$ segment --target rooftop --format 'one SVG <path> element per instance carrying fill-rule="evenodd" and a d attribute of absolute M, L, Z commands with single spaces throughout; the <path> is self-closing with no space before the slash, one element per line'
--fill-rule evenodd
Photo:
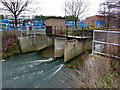
<path fill-rule="evenodd" d="M 46 17 L 45 19 L 49 19 L 53 18 L 58 19 L 67 19 L 63 17 L 61 17 L 49 16 L 50 17 Z"/>

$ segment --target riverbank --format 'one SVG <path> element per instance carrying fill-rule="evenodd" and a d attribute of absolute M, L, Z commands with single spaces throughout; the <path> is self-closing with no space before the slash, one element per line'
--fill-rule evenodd
<path fill-rule="evenodd" d="M 77 77 L 76 77 L 72 74 L 70 75 L 76 79 L 73 79 L 77 82 L 81 89 L 82 88 L 117 88 L 115 89 L 119 88 L 120 77 L 119 72 L 120 74 L 119 68 L 120 62 L 115 59 L 102 56 L 98 55 L 89 55 L 88 57 L 84 57 L 87 59 L 84 61 L 84 65 L 82 66 L 85 66 L 81 69 L 85 72 L 84 73 L 80 73 L 82 72 L 77 68 L 74 69 L 76 69 L 76 73 L 78 73 Z"/>
<path fill-rule="evenodd" d="M 2 35 L 2 40 L 1 44 L 2 48 L 1 49 L 1 54 L 3 55 L 1 55 L 3 59 L 7 58 L 14 55 L 22 53 L 26 53 L 30 52 L 37 51 L 44 49 L 47 47 L 51 46 L 52 44 L 53 46 L 53 39 L 48 37 L 44 35 L 37 35 L 35 38 L 31 37 L 22 37 L 16 36 L 15 31 L 11 30 L 13 31 L 5 30 L 7 31 L 1 31 L 0 33 L 2 34 L 1 37 Z"/>
<path fill-rule="evenodd" d="M 30 56 L 28 57 L 26 52 L 38 51 L 48 46 L 45 46 L 50 42 L 48 38 L 41 36 L 40 37 L 42 38 L 37 37 L 37 40 L 36 38 L 38 44 L 31 46 L 30 42 L 29 44 L 30 38 L 27 37 L 17 38 L 14 32 L 15 31 L 3 31 L 2 36 L 2 41 L 3 39 L 2 46 L 3 44 L 2 50 L 3 54 L 3 58 L 6 58 L 16 54 L 22 53 L 26 53 L 26 57 L 25 55 L 24 60 L 28 60 L 25 64 L 23 60 L 22 61 L 22 55 L 16 55 L 16 57 L 18 57 L 13 60 L 12 59 L 14 58 L 14 55 L 11 59 L 7 59 L 7 60 L 10 62 L 5 61 L 5 63 L 7 66 L 9 62 L 12 65 L 12 62 L 14 63 L 15 62 L 15 67 L 16 67 L 17 62 L 19 64 L 21 64 L 17 66 L 18 70 L 20 66 L 20 70 L 24 69 L 21 65 L 24 65 L 26 71 L 27 69 L 28 73 L 26 73 L 26 78 L 28 74 L 30 69 L 34 67 L 35 70 L 38 65 L 39 67 L 37 68 L 41 68 L 41 73 L 44 67 L 40 66 L 43 64 L 46 68 L 48 64 L 51 67 L 53 67 L 50 64 L 56 62 L 57 62 L 57 66 L 54 66 L 54 68 L 51 68 L 51 74 L 52 75 L 56 74 L 57 71 L 57 74 L 59 70 L 64 66 L 64 67 L 68 66 L 68 67 L 79 66 L 79 62 L 78 64 L 73 62 L 73 64 L 68 64 L 65 66 L 64 65 L 63 60 L 63 58 L 59 60 L 55 58 L 54 57 L 54 46 L 49 50 L 50 49 L 46 49 L 44 52 L 40 52 L 44 55 L 42 56 L 46 56 L 46 54 L 51 53 L 51 54 L 48 59 L 43 58 L 39 58 L 39 56 L 37 53 L 37 58 L 32 58 L 30 57 L 34 57 L 37 52 L 29 54 Z M 85 64 L 83 64 L 84 68 L 80 67 L 81 70 L 79 71 L 77 70 L 78 68 L 72 69 L 70 69 L 71 72 L 71 70 L 75 71 L 75 69 L 78 71 L 76 76 L 74 76 L 70 73 L 66 74 L 71 76 L 68 76 L 75 81 L 78 81 L 74 83 L 79 85 L 76 87 L 93 88 L 116 88 L 118 87 L 117 83 L 118 84 L 117 80 L 119 75 L 118 73 L 118 69 L 117 71 L 116 68 L 117 65 L 112 62 L 111 61 L 109 58 L 100 56 L 98 55 L 91 55 L 88 57 L 84 57 L 84 61 L 80 58 L 76 59 L 80 62 Z M 31 77 L 33 74 L 33 76 L 38 75 L 39 78 L 38 72 L 39 74 L 39 70 L 34 74 L 34 69 L 31 74 Z M 12 79 L 16 79 L 13 81 L 17 82 L 17 79 L 22 77 L 21 76 L 15 76 L 17 77 L 12 77 Z M 64 46 L 60 45 L 58 49 L 62 49 L 63 51 L 63 48 L 59 48 Z M 17 72 L 17 69 L 12 67 L 11 70 L 16 70 Z M 38 45 L 41 44 L 39 41 L 43 41 L 42 42 L 42 46 Z M 19 59 L 19 61 L 14 61 L 17 59 Z M 67 71 L 65 70 L 62 75 Z M 6 69 L 10 68 L 8 67 L 4 68 Z M 53 69 L 55 69 L 53 73 L 52 71 Z M 33 77 L 33 80 L 36 84 L 36 80 L 35 82 Z M 58 46 L 59 43 L 55 45 Z M 7 73 L 6 76 L 7 78 L 7 74 L 10 74 L 6 72 Z M 53 50 L 53 53 L 50 52 Z M 21 39 L 21 41 L 19 40 L 17 39 Z M 51 45 L 53 44 L 51 41 Z M 13 75 L 16 73 L 15 71 Z M 84 43 L 83 46 L 85 47 Z M 11 60 L 13 61 L 10 61 L 8 60 Z M 22 63 L 22 64 L 20 63 L 21 61 Z M 25 79 L 24 78 L 24 77 L 21 78 Z M 29 80 L 31 78 L 30 76 Z M 49 78 L 48 76 L 47 80 Z M 28 84 L 27 88 L 29 86 Z M 39 86 L 40 85 L 36 86 L 39 87 Z M 74 44 L 73 46 L 75 47 Z M 18 73 L 19 75 L 19 70 Z M 23 74 L 24 75 L 25 71 Z M 45 42 L 49 42 L 47 43 Z M 48 75 L 47 73 L 46 75 Z M 77 80 L 76 78 L 77 76 Z M 58 79 L 57 77 L 56 79 Z M 19 80 L 21 80 L 20 78 Z M 46 85 L 48 85 L 47 83 Z M 59 63 L 60 62 L 62 63 Z M 115 70 L 112 70 L 113 69 Z"/>
<path fill-rule="evenodd" d="M 2 31 L 0 32 L 2 35 L 2 43 L 1 41 L 2 46 L 1 50 L 2 56 L 2 58 L 7 58 L 11 56 L 16 54 L 20 54 L 21 52 L 18 39 L 17 38 L 14 32 L 15 31 L 10 31 L 6 30 L 8 31 Z"/>
<path fill-rule="evenodd" d="M 26 88 L 37 88 L 44 87 L 53 88 L 57 87 L 62 88 L 73 88 L 71 87 L 78 88 L 117 88 L 117 78 L 113 77 L 117 73 L 114 73 L 110 69 L 110 61 L 104 57 L 97 55 L 91 55 L 89 56 L 83 55 L 77 58 L 77 60 L 74 59 L 73 61 L 68 63 L 69 64 L 64 64 L 63 59 L 64 58 L 52 58 L 54 51 L 54 47 L 51 47 L 51 49 L 47 48 L 42 51 L 38 52 L 33 52 L 29 53 L 21 54 L 8 58 L 4 61 L 3 62 L 3 70 L 4 68 L 5 72 L 3 72 L 4 77 L 3 78 L 4 87 L 10 87 L 8 88 L 14 87 L 19 88 L 17 87 Z M 47 55 L 47 54 L 51 56 L 49 56 L 45 58 L 42 58 Z M 52 83 L 47 83 L 47 82 L 51 82 Z M 115 65 L 112 66 L 116 66 L 116 63 Z M 112 72 L 113 73 L 110 73 L 108 72 Z M 81 67 L 82 64 L 83 67 Z M 75 68 L 72 67 L 76 66 L 75 67 Z M 77 67 L 79 67 L 80 65 L 80 68 Z M 112 74 L 112 78 L 111 76 Z M 112 84 L 111 82 L 112 80 Z"/>

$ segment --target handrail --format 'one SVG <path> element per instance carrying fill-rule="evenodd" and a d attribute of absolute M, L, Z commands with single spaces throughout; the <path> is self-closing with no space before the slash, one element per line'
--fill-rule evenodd
<path fill-rule="evenodd" d="M 113 29 L 115 30 L 110 29 L 108 30 L 94 30 L 93 32 L 93 36 L 92 51 L 93 55 L 95 53 L 103 55 L 112 57 L 117 58 L 119 58 L 120 60 L 119 51 L 114 52 L 113 51 L 109 51 L 113 49 L 115 51 L 116 49 L 120 48 L 119 35 L 120 37 L 120 29 Z M 103 48 L 100 48 L 96 46 L 99 45 L 101 47 Z M 105 34 L 107 36 L 104 36 L 104 34 L 102 33 L 107 33 Z M 106 48 L 109 47 L 109 50 Z M 101 41 L 102 38 L 103 41 Z M 111 47 L 115 46 L 114 47 L 114 48 Z M 118 53 L 118 54 L 115 53 L 119 52 Z M 97 47 L 97 50 L 96 48 Z M 116 56 L 117 55 L 119 56 Z"/>

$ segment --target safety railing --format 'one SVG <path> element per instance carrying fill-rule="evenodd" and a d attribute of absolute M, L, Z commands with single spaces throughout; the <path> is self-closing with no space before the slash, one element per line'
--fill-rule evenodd
<path fill-rule="evenodd" d="M 71 28 L 67 28 L 64 26 L 46 26 L 46 34 L 49 36 L 59 36 L 72 37 L 77 37 L 81 38 L 79 37 L 83 38 L 85 37 L 88 38 L 92 38 L 93 31 L 91 30 L 81 30 L 74 28 L 75 29 Z"/>
<path fill-rule="evenodd" d="M 92 49 L 92 53 L 95 53 L 107 56 L 112 57 L 119 59 L 120 59 L 120 29 L 110 29 L 106 30 L 94 30 L 93 33 L 93 42 Z"/>
<path fill-rule="evenodd" d="M 47 34 L 45 32 L 45 28 L 47 27 L 43 26 L 31 26 L 33 27 L 29 26 L 30 27 L 22 26 L 17 27 L 13 26 L 15 27 L 8 26 L 4 26 L 0 29 L 5 30 L 14 30 L 16 35 L 19 36 L 23 37 L 24 36 L 29 36 L 31 34 Z"/>

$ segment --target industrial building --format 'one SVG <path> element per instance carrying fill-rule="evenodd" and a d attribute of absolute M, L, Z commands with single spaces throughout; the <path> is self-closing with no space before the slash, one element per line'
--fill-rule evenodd
<path fill-rule="evenodd" d="M 92 27 L 98 27 L 96 28 L 101 27 L 103 27 L 108 26 L 109 23 L 109 28 L 110 27 L 117 27 L 118 24 L 118 20 L 117 19 L 112 17 L 110 19 L 109 17 L 109 21 L 108 23 L 108 18 L 107 17 L 105 18 L 104 16 L 98 15 L 94 15 L 96 16 L 91 16 L 86 18 L 86 22 L 87 26 Z"/>
<path fill-rule="evenodd" d="M 86 18 L 86 22 L 87 26 L 92 27 L 104 27 L 105 26 L 104 17 L 99 15 L 94 15 L 96 16 L 91 16 Z"/>

